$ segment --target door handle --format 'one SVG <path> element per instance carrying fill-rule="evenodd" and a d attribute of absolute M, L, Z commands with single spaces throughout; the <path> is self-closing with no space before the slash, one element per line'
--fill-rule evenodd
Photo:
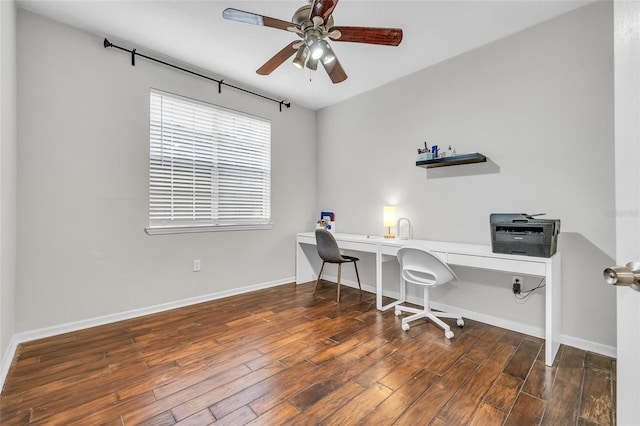
<path fill-rule="evenodd" d="M 604 279 L 607 284 L 618 286 L 629 286 L 635 290 L 640 292 L 640 262 L 630 262 L 623 266 L 617 266 L 606 268 L 603 272 Z"/>

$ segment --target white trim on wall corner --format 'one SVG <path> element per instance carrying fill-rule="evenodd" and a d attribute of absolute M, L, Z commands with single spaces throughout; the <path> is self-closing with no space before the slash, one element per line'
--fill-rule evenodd
<path fill-rule="evenodd" d="M 0 366 L 0 391 L 4 390 L 4 385 L 6 377 L 13 362 L 14 357 L 16 353 L 19 342 L 15 334 L 10 340 L 6 350 L 3 355 L 2 362 Z"/>
<path fill-rule="evenodd" d="M 16 334 L 12 337 L 0 364 L 0 389 L 4 388 L 4 384 L 19 344 L 43 338 L 103 325 L 179 308 L 258 290 L 295 282 L 295 276 L 258 284 L 201 296 L 123 312 L 83 320 Z"/>

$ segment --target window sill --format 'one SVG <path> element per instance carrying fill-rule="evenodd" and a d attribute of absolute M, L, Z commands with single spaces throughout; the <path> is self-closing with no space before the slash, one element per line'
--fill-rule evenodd
<path fill-rule="evenodd" d="M 149 227 L 145 228 L 145 232 L 149 235 L 177 234 L 190 233 L 210 232 L 231 231 L 240 231 L 263 230 L 272 229 L 272 223 L 267 224 L 255 225 L 220 225 L 214 226 L 210 225 L 200 226 L 164 226 Z"/>

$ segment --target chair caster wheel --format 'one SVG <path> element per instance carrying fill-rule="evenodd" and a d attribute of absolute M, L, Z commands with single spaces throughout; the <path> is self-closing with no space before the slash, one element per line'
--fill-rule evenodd
<path fill-rule="evenodd" d="M 462 319 L 457 319 L 457 321 L 456 321 L 458 326 L 461 327 L 465 326 L 464 325 L 464 320 Z"/>
<path fill-rule="evenodd" d="M 403 323 L 402 328 L 404 331 L 408 331 L 410 328 L 409 324 L 404 324 Z"/>
<path fill-rule="evenodd" d="M 451 331 L 446 331 L 445 333 L 445 337 L 448 339 L 452 339 L 454 337 L 454 333 Z"/>
<path fill-rule="evenodd" d="M 402 314 L 401 310 L 397 309 L 395 311 L 395 316 L 400 316 Z"/>

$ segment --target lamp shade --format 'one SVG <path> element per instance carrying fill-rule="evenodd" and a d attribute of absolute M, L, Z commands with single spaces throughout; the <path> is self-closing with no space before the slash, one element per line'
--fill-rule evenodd
<path fill-rule="evenodd" d="M 388 227 L 392 227 L 396 226 L 396 207 L 394 206 L 384 206 L 383 209 L 383 222 L 384 222 L 383 226 Z"/>

